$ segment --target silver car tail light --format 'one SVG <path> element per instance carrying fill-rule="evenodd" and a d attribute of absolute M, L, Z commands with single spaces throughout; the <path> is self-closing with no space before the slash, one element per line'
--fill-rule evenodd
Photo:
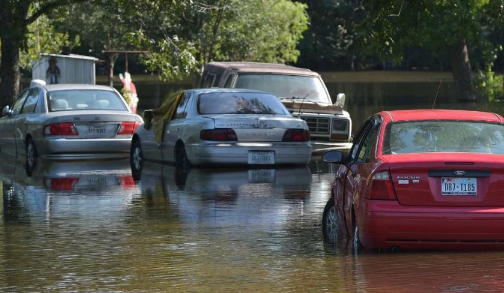
<path fill-rule="evenodd" d="M 136 122 L 122 122 L 118 129 L 117 134 L 118 135 L 133 135 L 135 132 L 140 123 Z"/>
<path fill-rule="evenodd" d="M 282 141 L 287 142 L 302 142 L 309 141 L 310 139 L 310 135 L 308 131 L 304 129 L 287 129 L 285 133 L 284 134 Z"/>
<path fill-rule="evenodd" d="M 220 128 L 218 129 L 210 129 L 202 130 L 200 133 L 200 139 L 202 140 L 215 141 L 237 141 L 237 136 L 234 130 L 229 128 Z"/>
<path fill-rule="evenodd" d="M 75 127 L 74 123 L 68 122 L 64 122 L 60 123 L 55 123 L 49 124 L 44 126 L 43 131 L 43 135 L 46 136 L 58 135 L 73 136 L 78 135 L 78 133 Z"/>

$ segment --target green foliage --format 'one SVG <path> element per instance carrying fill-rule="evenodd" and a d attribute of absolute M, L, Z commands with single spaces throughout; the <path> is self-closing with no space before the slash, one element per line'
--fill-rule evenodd
<path fill-rule="evenodd" d="M 55 30 L 55 27 L 47 16 L 41 16 L 34 22 L 28 26 L 28 33 L 26 39 L 26 50 L 21 52 L 20 57 L 20 67 L 26 70 L 31 70 L 33 64 L 39 57 L 39 53 L 43 53 L 58 54 L 62 52 L 62 48 L 67 47 L 72 47 L 79 44 L 80 40 L 78 35 L 71 41 L 68 33 L 60 33 Z"/>
<path fill-rule="evenodd" d="M 142 18 L 141 26 L 134 32 L 130 34 L 130 40 L 135 43 L 138 48 L 146 49 L 150 52 L 144 60 L 151 70 L 159 72 L 164 79 L 173 79 L 189 73 L 200 73 L 204 65 L 213 60 L 240 60 L 272 62 L 296 62 L 300 52 L 295 48 L 308 24 L 305 5 L 285 0 L 274 1 L 256 0 L 248 0 L 244 1 L 234 0 L 225 1 L 219 0 L 191 1 L 169 1 L 170 9 L 158 9 L 158 1 L 149 1 L 145 7 L 141 7 L 137 14 L 150 16 Z"/>
<path fill-rule="evenodd" d="M 504 79 L 502 75 L 497 75 L 491 71 L 486 71 L 486 72 L 479 70 L 475 76 L 475 87 L 481 97 L 485 98 L 492 102 L 495 101 L 504 99 Z"/>

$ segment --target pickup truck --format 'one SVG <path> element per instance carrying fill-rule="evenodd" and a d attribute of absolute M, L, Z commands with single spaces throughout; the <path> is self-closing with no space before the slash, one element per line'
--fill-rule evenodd
<path fill-rule="evenodd" d="M 280 64 L 252 62 L 209 62 L 205 68 L 199 86 L 203 88 L 217 87 L 226 88 L 241 88 L 265 91 L 275 94 L 293 115 L 306 121 L 309 127 L 312 147 L 315 153 L 324 151 L 328 149 L 349 149 L 351 145 L 352 121 L 349 113 L 343 109 L 345 101 L 345 95 L 341 93 L 337 95 L 334 104 L 320 75 L 312 70 Z"/>

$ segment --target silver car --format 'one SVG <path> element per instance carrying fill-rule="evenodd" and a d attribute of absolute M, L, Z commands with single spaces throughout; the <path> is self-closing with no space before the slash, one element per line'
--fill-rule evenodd
<path fill-rule="evenodd" d="M 128 157 L 131 144 L 131 139 L 136 129 L 143 121 L 140 116 L 130 113 L 127 105 L 124 100 L 116 90 L 110 87 L 93 85 L 53 85 L 35 84 L 29 88 L 23 91 L 12 107 L 6 106 L 3 110 L 0 120 L 0 148 L 2 153 L 26 155 L 28 169 L 34 169 L 37 156 L 62 159 L 105 158 Z"/>
<path fill-rule="evenodd" d="M 181 92 L 173 104 L 172 115 L 153 110 L 144 112 L 145 124 L 137 129 L 132 141 L 131 159 L 133 171 L 140 171 L 143 160 L 159 161 L 173 163 L 182 167 L 193 165 L 267 165 L 290 164 L 308 164 L 312 151 L 308 129 L 306 122 L 292 116 L 276 96 L 269 93 L 251 90 L 231 89 L 195 89 Z M 147 118 L 150 111 L 156 113 L 152 122 Z M 156 125 L 163 129 L 156 129 Z"/>

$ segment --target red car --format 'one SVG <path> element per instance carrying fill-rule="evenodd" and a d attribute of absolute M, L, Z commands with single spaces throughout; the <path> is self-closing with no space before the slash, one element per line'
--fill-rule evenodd
<path fill-rule="evenodd" d="M 367 119 L 355 136 L 352 148 L 346 157 L 341 151 L 328 151 L 323 156 L 323 161 L 339 164 L 332 190 L 332 196 L 324 209 L 323 226 L 326 236 L 338 230 L 353 237 L 354 248 L 391 249 L 493 249 L 504 249 L 504 118 L 498 114 L 472 111 L 444 110 L 405 110 L 381 112 Z"/>

